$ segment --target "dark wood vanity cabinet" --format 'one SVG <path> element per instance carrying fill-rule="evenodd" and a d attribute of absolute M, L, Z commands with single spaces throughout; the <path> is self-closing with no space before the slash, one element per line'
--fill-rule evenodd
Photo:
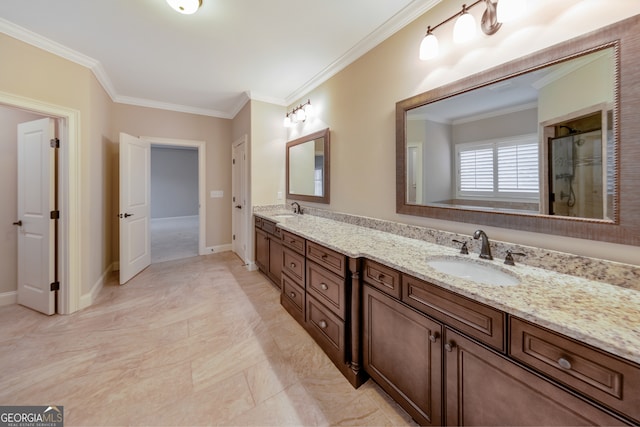
<path fill-rule="evenodd" d="M 446 425 L 464 426 L 471 425 L 506 425 L 559 426 L 582 425 L 603 425 L 610 426 L 627 424 L 595 406 L 492 350 L 477 343 L 455 331 L 445 327 L 444 343 L 445 347 L 445 379 Z"/>
<path fill-rule="evenodd" d="M 442 325 L 406 306 L 366 284 L 363 289 L 363 357 L 364 367 L 368 374 L 420 424 L 437 426 L 443 424 L 442 405 Z"/>
<path fill-rule="evenodd" d="M 281 287 L 282 256 L 281 231 L 275 223 L 259 217 L 255 217 L 255 262 L 259 269 L 277 286 Z"/>
<path fill-rule="evenodd" d="M 620 425 L 631 424 L 590 399 L 600 393 L 598 401 L 634 419 L 638 412 L 637 371 L 630 370 L 629 364 L 616 364 L 555 339 L 567 339 L 556 334 L 550 338 L 534 325 L 511 318 L 502 312 L 366 259 L 363 265 L 363 365 L 368 374 L 421 425 Z M 572 386 L 570 379 L 560 380 L 546 371 L 545 363 L 557 364 L 562 355 L 576 363 L 574 380 L 579 377 L 586 384 Z M 617 407 L 601 396 L 604 383 L 621 391 L 623 379 L 634 383 L 627 385 Z M 598 391 L 585 389 L 587 383 Z M 508 323 L 511 336 L 506 334 Z M 561 353 L 552 346 L 564 349 Z"/>

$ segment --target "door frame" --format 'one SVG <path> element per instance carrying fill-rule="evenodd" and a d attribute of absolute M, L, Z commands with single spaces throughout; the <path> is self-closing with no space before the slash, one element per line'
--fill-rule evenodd
<path fill-rule="evenodd" d="M 80 138 L 80 111 L 45 102 L 0 91 L 0 104 L 28 111 L 55 119 L 58 126 L 58 136 L 60 140 L 58 182 L 58 201 L 60 210 L 58 252 L 58 262 L 60 289 L 57 296 L 58 314 L 70 314 L 80 309 L 81 277 L 81 267 L 85 263 L 81 248 L 82 234 L 82 218 L 80 184 L 81 161 L 79 144 Z"/>
<path fill-rule="evenodd" d="M 198 152 L 198 187 L 199 209 L 199 236 L 198 251 L 199 255 L 204 255 L 208 253 L 206 247 L 206 206 L 207 202 L 206 193 L 206 142 L 198 140 L 191 140 L 167 138 L 147 136 L 140 136 L 140 139 L 147 141 L 152 145 L 159 145 L 197 148 Z"/>

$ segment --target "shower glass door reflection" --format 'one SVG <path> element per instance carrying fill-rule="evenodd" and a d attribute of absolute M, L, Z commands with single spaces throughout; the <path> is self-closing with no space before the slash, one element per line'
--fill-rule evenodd
<path fill-rule="evenodd" d="M 601 219 L 606 218 L 606 197 L 607 191 L 606 184 L 603 180 L 604 173 L 603 168 L 603 137 L 601 129 L 588 132 L 571 134 L 566 136 L 549 139 L 550 157 L 549 181 L 552 194 L 550 202 L 551 214 L 574 217 Z"/>

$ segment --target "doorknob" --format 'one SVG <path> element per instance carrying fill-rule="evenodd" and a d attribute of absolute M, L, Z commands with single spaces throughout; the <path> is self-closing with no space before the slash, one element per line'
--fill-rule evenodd
<path fill-rule="evenodd" d="M 242 206 L 240 205 L 236 205 L 235 208 L 240 209 L 242 209 Z"/>
<path fill-rule="evenodd" d="M 134 215 L 135 214 L 123 213 L 125 214 L 120 214 L 120 218 L 127 218 Z"/>
<path fill-rule="evenodd" d="M 13 222 L 13 225 L 20 226 L 22 226 L 22 221 L 20 220 L 16 222 Z"/>

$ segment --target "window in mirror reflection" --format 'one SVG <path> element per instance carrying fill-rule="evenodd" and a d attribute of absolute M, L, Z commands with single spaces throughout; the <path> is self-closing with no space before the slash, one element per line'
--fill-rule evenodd
<path fill-rule="evenodd" d="M 616 85 L 614 49 L 607 48 L 413 108 L 406 112 L 406 199 L 408 204 L 505 211 L 599 219 L 613 218 L 615 186 L 615 141 L 612 127 Z"/>

